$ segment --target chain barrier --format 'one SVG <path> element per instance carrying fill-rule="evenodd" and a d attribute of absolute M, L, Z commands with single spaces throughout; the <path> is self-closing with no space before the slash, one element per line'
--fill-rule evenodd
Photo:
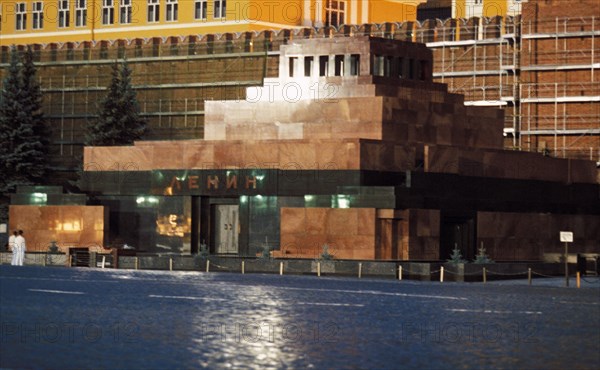
<path fill-rule="evenodd" d="M 554 278 L 563 276 L 565 275 L 550 275 L 532 270 L 522 272 L 506 273 L 491 270 L 484 268 L 480 271 L 469 273 L 449 270 L 451 269 L 440 268 L 429 272 L 429 275 L 438 274 L 442 272 L 453 275 L 472 276 L 478 275 L 484 277 L 487 275 L 510 276 L 527 276 L 531 274 L 530 279 L 533 275 L 546 278 Z M 315 260 L 315 264 L 321 263 L 321 273 L 325 264 L 333 264 L 335 273 L 354 275 L 361 277 L 364 273 L 364 267 L 361 262 L 357 262 L 355 266 L 340 265 L 333 261 L 328 260 L 324 261 Z M 51 255 L 43 254 L 30 254 L 26 257 L 35 265 L 51 266 L 58 265 L 64 265 L 64 261 L 54 261 Z M 428 275 L 423 271 L 414 271 L 401 265 L 396 266 L 383 271 L 392 272 L 399 278 L 412 275 Z M 302 274 L 309 273 L 314 273 L 312 270 L 312 263 L 310 269 L 295 268 L 290 266 L 289 261 L 272 259 L 267 260 L 278 264 L 281 272 L 282 263 L 285 264 L 284 271 L 290 273 L 298 273 Z M 251 260 L 247 261 L 243 260 L 238 269 L 228 266 L 219 265 L 207 259 L 207 264 L 223 271 L 238 271 L 242 272 L 242 264 Z M 600 276 L 580 276 L 580 279 L 591 284 L 600 284 Z M 107 262 L 113 259 L 107 258 Z M 571 278 L 577 275 L 570 275 Z M 401 276 L 398 275 L 400 271 Z"/>
<path fill-rule="evenodd" d="M 212 263 L 214 264 L 211 264 L 211 268 L 213 266 L 220 269 L 225 270 L 230 270 L 232 269 L 226 266 L 222 266 L 217 264 Z"/>
<path fill-rule="evenodd" d="M 464 276 L 472 276 L 479 275 L 483 276 L 483 269 L 479 272 L 467 273 L 463 273 Z M 486 269 L 486 274 L 489 273 L 490 273 L 490 271 Z"/>
<path fill-rule="evenodd" d="M 213 262 L 210 262 L 210 265 L 211 267 L 214 266 L 218 268 L 227 270 L 231 270 L 233 271 L 230 267 L 224 266 L 219 265 Z"/>
<path fill-rule="evenodd" d="M 503 273 L 491 271 L 486 269 L 486 273 L 498 275 L 503 276 L 512 276 L 527 275 L 528 273 L 528 271 L 523 272 L 511 273 Z M 533 271 L 532 272 L 533 274 Z"/>
<path fill-rule="evenodd" d="M 292 272 L 300 273 L 311 272 L 311 271 L 302 270 L 293 268 L 288 266 L 285 267 L 285 271 Z"/>
<path fill-rule="evenodd" d="M 557 277 L 558 276 L 553 276 L 540 273 L 536 272 L 532 270 L 532 276 L 533 274 L 544 277 L 551 278 Z"/>
<path fill-rule="evenodd" d="M 586 278 L 582 276 L 581 279 L 586 282 L 593 284 L 600 283 L 600 277 L 596 276 L 597 277 L 591 277 L 596 280 L 595 281 L 589 280 Z"/>

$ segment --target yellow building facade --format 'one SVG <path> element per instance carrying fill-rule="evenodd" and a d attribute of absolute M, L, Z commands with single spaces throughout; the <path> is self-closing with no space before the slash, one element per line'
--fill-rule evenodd
<path fill-rule="evenodd" d="M 513 16 L 521 13 L 522 3 L 527 2 L 527 0 L 453 0 L 453 7 L 452 18 L 459 18 L 482 17 L 507 16 L 505 15 Z"/>
<path fill-rule="evenodd" d="M 468 18 L 476 17 L 479 18 L 483 17 L 510 16 L 515 16 L 521 14 L 523 4 L 530 0 L 427 0 L 418 5 L 418 19 L 421 21 L 428 19 Z"/>
<path fill-rule="evenodd" d="M 258 1 L 246 0 L 19 0 L 7 1 L 1 0 L 0 45 L 23 44 L 43 44 L 55 42 L 74 42 L 209 34 L 214 33 L 259 31 L 268 29 L 275 30 L 283 28 L 337 26 L 344 24 L 354 24 L 410 21 L 416 19 L 416 6 L 423 1 L 417 0 L 398 1 L 378 0 L 350 0 L 344 1 L 322 0 L 306 0 L 284 1 L 262 0 Z"/>

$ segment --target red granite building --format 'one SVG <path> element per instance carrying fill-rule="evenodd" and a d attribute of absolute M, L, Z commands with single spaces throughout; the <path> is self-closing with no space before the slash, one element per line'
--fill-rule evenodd
<path fill-rule="evenodd" d="M 214 254 L 256 255 L 266 242 L 274 248 L 273 256 L 315 258 L 326 243 L 337 259 L 435 260 L 446 259 L 456 246 L 470 259 L 482 244 L 494 260 L 539 260 L 560 250 L 558 231 L 571 230 L 575 235 L 574 252 L 598 252 L 600 237 L 600 191 L 594 161 L 548 158 L 540 154 L 503 150 L 504 111 L 492 107 L 464 106 L 464 96 L 447 92 L 447 85 L 432 82 L 432 53 L 423 45 L 370 37 L 338 38 L 292 41 L 281 47 L 278 78 L 265 79 L 263 87 L 248 87 L 245 100 L 207 101 L 205 107 L 205 140 L 144 141 L 123 147 L 85 147 L 85 190 L 94 195 L 93 203 L 110 208 L 109 234 L 121 237 L 142 251 L 196 252 L 204 242 Z M 101 170 L 109 168 L 126 169 L 122 171 Z"/>

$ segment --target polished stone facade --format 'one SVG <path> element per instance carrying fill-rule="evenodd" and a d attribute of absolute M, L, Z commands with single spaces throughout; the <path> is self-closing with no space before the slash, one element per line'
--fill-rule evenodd
<path fill-rule="evenodd" d="M 97 195 L 95 201 L 110 208 L 111 236 L 128 239 L 142 251 L 185 252 L 189 249 L 172 247 L 168 242 L 158 242 L 164 215 L 178 232 L 171 235 L 195 253 L 205 244 L 216 254 L 256 255 L 269 248 L 276 257 L 317 258 L 326 243 L 336 259 L 426 260 L 445 260 L 455 246 L 470 260 L 482 244 L 494 260 L 539 260 L 556 247 L 559 230 L 577 229 L 575 247 L 582 251 L 597 251 L 600 226 L 600 202 L 594 162 L 556 159 L 536 154 L 502 150 L 503 112 L 494 108 L 465 106 L 463 96 L 448 93 L 445 85 L 431 82 L 431 53 L 425 46 L 369 37 L 291 41 L 280 49 L 280 78 L 264 80 L 264 87 L 248 89 L 246 101 L 206 101 L 205 140 L 137 142 L 129 147 L 85 147 L 85 189 Z M 169 201 L 187 205 L 163 214 L 162 204 Z M 528 236 L 516 232 L 520 226 L 530 231 Z M 122 217 L 121 211 L 131 212 L 131 217 Z"/>
<path fill-rule="evenodd" d="M 26 242 L 27 252 L 48 252 L 51 242 L 55 241 L 60 252 L 68 253 L 70 248 L 86 248 L 94 252 L 107 252 L 104 248 L 106 244 L 105 231 L 108 221 L 104 206 L 63 205 L 59 206 L 17 205 L 11 205 L 9 214 L 11 230 L 23 229 Z"/>

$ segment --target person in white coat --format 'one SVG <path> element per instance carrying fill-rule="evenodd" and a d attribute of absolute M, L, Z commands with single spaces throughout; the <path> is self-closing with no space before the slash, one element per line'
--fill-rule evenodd
<path fill-rule="evenodd" d="M 8 243 L 9 247 L 12 252 L 12 254 L 11 265 L 15 266 L 17 262 L 18 249 L 16 247 L 15 241 L 18 234 L 17 231 L 13 231 L 13 233 L 9 238 Z"/>
<path fill-rule="evenodd" d="M 23 266 L 24 256 L 24 255 L 26 251 L 26 244 L 25 239 L 23 236 L 23 231 L 19 229 L 18 234 L 18 235 L 15 240 L 15 245 L 17 249 L 17 258 L 16 265 L 21 266 Z"/>

